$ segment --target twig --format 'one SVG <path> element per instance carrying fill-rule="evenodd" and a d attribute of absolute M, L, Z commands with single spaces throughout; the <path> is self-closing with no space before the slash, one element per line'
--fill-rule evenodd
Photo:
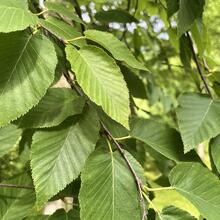
<path fill-rule="evenodd" d="M 174 188 L 170 186 L 171 187 L 166 187 L 154 188 L 150 188 L 146 186 L 144 186 L 144 189 L 146 189 L 146 191 L 152 192 L 157 191 L 170 190 L 174 190 Z"/>
<path fill-rule="evenodd" d="M 212 94 L 209 88 L 208 83 L 204 74 L 203 73 L 202 68 L 200 66 L 198 58 L 194 48 L 192 39 L 189 33 L 190 32 L 185 33 L 187 34 L 187 37 L 189 41 L 189 45 L 193 55 L 193 58 L 197 67 L 197 69 L 199 73 L 200 77 L 204 84 L 206 90 L 210 97 L 213 98 Z"/>
<path fill-rule="evenodd" d="M 117 138 L 113 138 L 117 141 L 126 140 L 131 138 L 131 136 L 129 135 L 127 136 Z"/>
<path fill-rule="evenodd" d="M 32 189 L 33 191 L 34 187 L 32 186 L 25 186 L 21 185 L 9 184 L 0 184 L 0 188 L 10 188 L 25 189 Z"/>

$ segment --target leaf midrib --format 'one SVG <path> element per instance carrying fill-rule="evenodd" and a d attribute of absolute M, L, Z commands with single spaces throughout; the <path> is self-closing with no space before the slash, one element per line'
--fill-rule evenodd
<path fill-rule="evenodd" d="M 199 124 L 194 131 L 192 137 L 193 135 L 194 139 L 199 129 L 203 123 L 203 122 L 207 116 L 212 105 L 214 101 L 212 100 L 210 100 L 210 102 L 205 113 L 202 118 Z"/>
<path fill-rule="evenodd" d="M 21 59 L 24 53 L 27 48 L 28 44 L 29 44 L 31 39 L 32 39 L 33 35 L 30 35 L 25 44 L 23 49 L 22 49 L 21 53 L 18 58 L 14 66 L 8 79 L 0 95 L 0 97 L 3 96 L 4 93 L 6 88 L 8 85 L 8 84 L 10 81 L 17 67 L 17 66 Z"/>

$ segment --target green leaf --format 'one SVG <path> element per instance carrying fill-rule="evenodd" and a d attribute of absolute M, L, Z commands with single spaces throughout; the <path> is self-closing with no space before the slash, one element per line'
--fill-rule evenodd
<path fill-rule="evenodd" d="M 105 126 L 110 132 L 114 138 L 118 138 L 127 136 L 129 135 L 129 131 L 123 126 L 112 119 L 107 115 L 104 112 L 100 107 L 98 110 L 99 119 L 100 117 L 101 121 L 105 124 Z"/>
<path fill-rule="evenodd" d="M 49 217 L 51 216 L 45 215 L 38 215 L 34 216 L 30 216 L 24 219 L 27 220 L 49 220 Z"/>
<path fill-rule="evenodd" d="M 44 215 L 32 216 L 24 219 L 27 220 L 65 220 L 63 219 L 68 220 L 80 220 L 79 215 L 79 211 L 74 209 L 71 209 L 71 210 L 67 212 L 63 209 L 58 209 L 56 212 L 49 216 L 48 215 Z"/>
<path fill-rule="evenodd" d="M 52 33 L 60 39 L 68 41 L 78 37 L 82 36 L 81 33 L 76 30 L 77 29 L 64 22 L 54 17 L 49 17 L 45 20 L 40 18 L 40 22 L 42 26 L 50 32 Z M 78 40 L 72 41 L 73 44 L 80 47 L 84 45 L 86 43 L 84 39 L 80 39 Z"/>
<path fill-rule="evenodd" d="M 131 136 L 147 144 L 155 150 L 160 153 L 166 157 L 170 159 L 178 162 L 184 160 L 183 147 L 180 135 L 179 134 L 175 129 L 170 128 L 167 126 L 151 120 L 139 118 L 136 118 L 132 120 L 131 127 Z"/>
<path fill-rule="evenodd" d="M 128 68 L 125 66 L 121 65 L 120 68 L 123 74 L 129 90 L 132 96 L 136 97 L 137 98 L 145 99 L 147 98 L 147 94 L 145 86 L 143 82 L 138 75 L 137 75 Z"/>
<path fill-rule="evenodd" d="M 182 35 L 179 40 L 179 44 L 180 58 L 186 72 L 190 72 L 192 68 L 191 68 L 192 52 L 190 48 L 189 41 L 190 40 L 186 37 L 188 36 Z"/>
<path fill-rule="evenodd" d="M 111 53 L 113 57 L 117 60 L 125 62 L 128 65 L 134 68 L 138 69 L 147 70 L 144 65 L 135 58 L 131 52 L 126 46 L 124 43 L 119 40 L 113 35 L 111 33 L 99 31 L 97 30 L 88 30 L 84 32 L 84 33 L 86 37 L 87 38 L 91 40 L 96 42 L 102 46 Z"/>
<path fill-rule="evenodd" d="M 210 145 L 211 155 L 214 163 L 219 173 L 220 173 L 220 157 L 219 159 L 220 151 L 220 135 L 218 135 L 218 136 L 211 140 Z"/>
<path fill-rule="evenodd" d="M 34 190 L 32 189 L 27 189 L 7 188 L 0 188 L 0 193 L 1 197 L 0 202 L 0 219 L 3 220 L 23 220 L 26 216 L 30 214 L 31 212 L 32 207 L 34 206 L 35 200 Z M 24 174 L 12 179 L 9 181 L 7 181 L 7 184 L 11 184 L 25 186 L 30 186 L 32 185 L 31 180 L 31 178 L 25 174 Z"/>
<path fill-rule="evenodd" d="M 50 88 L 42 99 L 37 106 L 32 109 L 28 113 L 18 120 L 19 127 L 26 128 L 41 128 L 57 126 L 62 122 L 68 117 L 76 114 L 80 114 L 82 111 L 85 103 L 85 99 L 83 97 L 79 97 L 73 90 L 65 88 Z"/>
<path fill-rule="evenodd" d="M 180 7 L 178 15 L 178 33 L 180 37 L 183 33 L 184 33 L 190 29 L 193 23 L 197 18 L 201 18 L 202 16 L 203 11 L 205 3 L 205 0 L 180 0 Z"/>
<path fill-rule="evenodd" d="M 176 13 L 179 9 L 179 0 L 166 0 L 167 4 L 167 14 L 168 18 L 169 18 Z"/>
<path fill-rule="evenodd" d="M 192 216 L 187 212 L 179 208 L 172 206 L 167 206 L 169 207 L 165 207 L 162 211 L 161 215 L 162 219 L 160 220 L 196 220 L 196 218 Z"/>
<path fill-rule="evenodd" d="M 73 11 L 69 8 L 67 8 L 64 4 L 60 3 L 52 2 L 45 2 L 45 5 L 48 10 L 59 14 L 59 15 L 64 16 L 76 22 L 84 24 L 82 20 L 75 14 L 74 15 L 74 11 Z"/>
<path fill-rule="evenodd" d="M 14 147 L 15 147 L 21 137 L 22 131 L 23 130 L 19 129 L 14 125 L 8 125 L 8 126 L 1 128 L 0 129 L 0 157 L 4 156 L 6 154 Z"/>
<path fill-rule="evenodd" d="M 194 40 L 196 44 L 197 49 L 199 54 L 200 55 L 202 56 L 205 51 L 207 47 L 209 42 L 208 33 L 206 28 L 201 18 L 196 20 L 195 21 L 193 25 L 192 24 L 191 32 Z"/>
<path fill-rule="evenodd" d="M 95 14 L 95 18 L 100 22 L 105 23 L 117 22 L 118 23 L 125 23 L 138 22 L 138 20 L 126 11 L 124 10 L 116 9 L 114 10 L 102 11 Z"/>
<path fill-rule="evenodd" d="M 45 37 L 39 34 L 29 35 L 25 32 L 15 32 L 8 34 L 0 34 L 0 79 L 1 77 L 0 86 L 0 101 L 1 105 L 0 112 L 0 127 L 19 117 L 24 114 L 39 102 L 46 92 L 47 89 L 51 84 L 53 82 L 57 60 L 55 50 L 52 43 Z"/>
<path fill-rule="evenodd" d="M 126 163 L 118 152 L 107 152 L 103 150 L 97 150 L 90 156 L 86 163 L 84 171 L 82 173 L 82 183 L 80 191 L 80 203 L 81 211 L 80 215 L 82 220 L 112 220 L 125 219 L 140 220 L 142 216 L 142 212 L 139 200 L 140 200 L 135 181 L 133 176 Z M 141 179 L 143 179 L 143 170 L 133 157 L 129 153 L 125 152 L 134 169 Z"/>
<path fill-rule="evenodd" d="M 219 179 L 206 168 L 201 165 L 197 163 L 180 163 L 170 172 L 169 178 L 171 185 L 182 195 L 186 198 L 200 211 L 201 215 L 210 220 L 215 220 L 219 218 L 220 214 L 220 184 Z"/>
<path fill-rule="evenodd" d="M 112 118 L 123 125 L 127 128 L 129 127 L 128 122 L 128 118 L 130 113 L 129 104 L 129 99 L 128 90 L 124 81 L 123 76 L 119 68 L 116 64 L 114 60 L 110 57 L 101 49 L 97 47 L 93 46 L 87 46 L 80 49 L 79 51 L 72 47 L 71 45 L 66 48 L 67 57 L 71 64 L 72 69 L 76 75 L 77 81 L 84 91 L 90 98 L 93 101 L 98 105 L 102 106 L 103 110 Z"/>
<path fill-rule="evenodd" d="M 205 95 L 201 95 L 192 93 L 188 93 L 181 96 L 179 100 L 180 107 L 177 110 L 177 115 L 180 131 L 184 145 L 184 151 L 187 152 L 195 147 L 199 144 L 213 137 L 217 136 L 220 132 L 220 101 L 212 99 Z"/>
<path fill-rule="evenodd" d="M 27 29 L 26 28 L 29 26 L 37 25 L 38 17 L 33 14 L 29 11 L 28 10 L 28 5 L 27 0 L 10 0 L 4 1 L 6 0 L 0 0 L 0 21 L 1 19 L 0 26 L 0 32 L 4 32 L 4 33 Z"/>
<path fill-rule="evenodd" d="M 48 220 L 60 220 L 64 219 L 67 220 L 80 220 L 79 214 L 78 210 L 75 210 L 73 209 L 67 212 L 63 209 L 60 209 L 56 211 L 53 215 L 48 218 Z"/>
<path fill-rule="evenodd" d="M 36 188 L 37 200 L 38 205 L 40 206 L 53 196 L 63 189 L 68 184 L 78 177 L 82 169 L 87 158 L 94 149 L 99 135 L 99 124 L 95 111 L 86 109 L 86 111 L 80 116 L 68 120 L 58 127 L 52 129 L 37 131 L 34 135 L 33 140 L 31 165 L 35 188 Z"/>

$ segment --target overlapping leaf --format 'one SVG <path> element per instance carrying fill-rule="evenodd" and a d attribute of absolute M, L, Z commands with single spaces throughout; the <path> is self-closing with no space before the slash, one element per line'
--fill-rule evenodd
<path fill-rule="evenodd" d="M 102 106 L 103 110 L 112 118 L 123 125 L 127 128 L 129 127 L 128 122 L 128 118 L 130 113 L 129 104 L 129 99 L 128 90 L 125 82 L 119 68 L 111 57 L 110 57 L 102 50 L 97 47 L 93 46 L 87 46 L 80 49 L 79 51 L 72 47 L 73 46 L 68 46 L 66 50 L 68 60 L 70 61 L 72 69 L 76 75 L 77 81 L 84 91 L 90 98 L 93 101 L 98 105 Z"/>
<path fill-rule="evenodd" d="M 170 172 L 169 178 L 171 185 L 182 195 L 186 198 L 200 211 L 201 215 L 210 220 L 215 220 L 219 218 L 220 214 L 220 184 L 219 179 L 206 168 L 201 165 L 197 163 L 180 163 Z"/>
<path fill-rule="evenodd" d="M 30 214 L 32 207 L 34 206 L 35 200 L 34 190 L 32 189 L 27 189 L 7 188 L 0 188 L 0 197 L 1 195 L 0 204 L 0 219 L 3 220 L 23 220 L 26 216 Z M 7 184 L 12 184 L 22 186 L 28 186 L 28 187 L 32 185 L 31 180 L 31 178 L 25 174 L 22 175 L 17 177 L 9 181 L 7 181 Z"/>
<path fill-rule="evenodd" d="M 36 128 L 51 127 L 59 125 L 62 122 L 68 117 L 72 115 L 79 114 L 82 112 L 85 103 L 85 99 L 83 97 L 79 97 L 73 90 L 65 88 L 50 88 L 42 99 L 37 106 L 32 109 L 24 116 L 18 121 L 19 127 L 26 128 Z"/>
<path fill-rule="evenodd" d="M 55 12 L 62 16 L 64 16 L 70 19 L 79 23 L 83 23 L 84 24 L 82 20 L 75 14 L 74 13 L 71 9 L 66 7 L 64 4 L 53 2 L 45 2 L 45 5 L 49 11 Z"/>
<path fill-rule="evenodd" d="M 0 157 L 1 157 L 9 152 L 16 144 L 21 136 L 22 130 L 17 128 L 15 125 L 8 125 L 8 126 L 1 128 L 0 129 Z"/>
<path fill-rule="evenodd" d="M 185 152 L 187 152 L 195 147 L 202 142 L 216 136 L 220 133 L 220 101 L 216 100 L 213 100 L 205 95 L 193 94 L 188 93 L 182 96 L 179 100 L 180 107 L 177 110 L 177 114 L 180 131 L 184 145 Z"/>
<path fill-rule="evenodd" d="M 193 23 L 197 18 L 202 17 L 203 9 L 205 4 L 205 0 L 192 0 L 194 1 L 188 0 L 180 0 L 180 3 L 178 17 L 178 32 L 180 37 L 182 34 L 190 29 Z"/>
<path fill-rule="evenodd" d="M 41 25 L 52 33 L 60 39 L 68 41 L 69 40 L 73 40 L 72 43 L 79 47 L 85 45 L 85 40 L 83 39 L 79 39 L 75 41 L 73 39 L 81 36 L 81 33 L 76 30 L 77 29 L 64 22 L 54 17 L 49 17 L 45 20 L 41 19 L 40 20 Z"/>
<path fill-rule="evenodd" d="M 31 168 L 32 166 L 32 174 L 36 190 L 37 200 L 39 206 L 46 202 L 50 198 L 61 190 L 74 179 L 77 178 L 84 165 L 85 161 L 89 155 L 94 149 L 99 133 L 99 123 L 95 112 L 91 109 L 87 110 L 80 116 L 69 119 L 57 128 L 39 131 L 35 133 L 33 138 Z"/>
<path fill-rule="evenodd" d="M 161 220 L 196 220 L 196 218 L 192 216 L 187 212 L 179 208 L 172 206 L 167 206 L 169 207 L 165 207 L 162 211 L 161 216 Z"/>
<path fill-rule="evenodd" d="M 138 20 L 133 16 L 126 11 L 125 10 L 115 9 L 116 10 L 101 11 L 97 13 L 96 12 L 95 18 L 99 21 L 105 23 L 115 22 L 120 23 L 125 23 L 138 22 Z"/>
<path fill-rule="evenodd" d="M 24 114 L 30 109 L 37 104 L 53 81 L 57 62 L 56 54 L 52 43 L 45 37 L 39 34 L 29 35 L 25 32 L 15 32 L 8 34 L 0 34 L 0 67 L 1 65 L 0 74 L 0 101 L 1 105 L 0 112 L 0 127 L 19 117 Z"/>
<path fill-rule="evenodd" d="M 89 39 L 96 42 L 102 46 L 111 53 L 114 58 L 120 61 L 122 61 L 134 68 L 139 69 L 147 70 L 142 63 L 137 60 L 129 50 L 124 43 L 118 40 L 115 36 L 110 33 L 100 31 L 96 30 L 88 30 L 84 32 L 85 36 Z"/>
<path fill-rule="evenodd" d="M 125 219 L 140 220 L 142 217 L 142 212 L 139 200 L 140 200 L 135 181 L 133 176 L 126 163 L 118 152 L 106 152 L 102 150 L 98 150 L 92 154 L 87 161 L 85 168 L 82 174 L 82 184 L 80 192 L 81 219 L 88 220 L 112 220 Z M 126 153 L 133 167 L 141 179 L 143 179 L 143 173 L 142 169 L 132 156 Z"/>
<path fill-rule="evenodd" d="M 220 135 L 219 135 L 216 137 L 212 140 L 211 139 L 210 145 L 211 155 L 214 163 L 219 173 L 220 173 L 220 156 L 219 158 L 220 152 Z"/>
<path fill-rule="evenodd" d="M 14 31 L 23 30 L 30 26 L 37 24 L 38 18 L 28 10 L 28 5 L 27 0 L 10 0 L 4 1 L 6 0 L 0 0 L 0 21 L 1 19 L 0 26 L 0 32 L 4 32 L 5 33 Z"/>

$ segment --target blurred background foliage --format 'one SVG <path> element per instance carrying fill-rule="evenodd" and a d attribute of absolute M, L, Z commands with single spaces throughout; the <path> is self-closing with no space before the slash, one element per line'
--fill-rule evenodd
<path fill-rule="evenodd" d="M 184 35 L 179 38 L 177 28 L 177 10 L 178 0 L 78 0 L 82 13 L 82 17 L 88 29 L 96 29 L 111 32 L 127 45 L 136 57 L 144 63 L 149 70 L 148 72 L 144 71 L 131 70 L 120 64 L 121 69 L 133 98 L 133 110 L 139 116 L 146 118 L 154 118 L 158 121 L 162 121 L 167 123 L 172 127 L 177 128 L 175 109 L 178 104 L 177 99 L 183 92 L 197 91 L 205 93 L 204 86 L 199 78 L 196 67 L 192 59 L 192 55 L 188 45 L 188 40 Z M 206 2 L 203 21 L 198 19 L 194 23 L 191 29 L 191 32 L 199 59 L 200 64 L 213 89 L 216 96 L 220 96 L 220 74 L 219 70 L 220 64 L 220 56 L 219 52 L 220 48 L 219 38 L 220 34 L 220 0 L 215 1 L 207 0 Z M 147 178 L 155 182 L 160 186 L 164 186 L 168 185 L 167 176 L 174 163 L 144 144 L 131 140 L 127 140 L 126 147 L 135 148 L 134 155 L 145 168 Z M 31 141 L 31 131 L 25 131 L 22 139 L 18 141 L 17 147 L 11 153 L 6 155 L 0 159 L 0 181 L 11 177 L 25 169 L 29 162 L 29 149 Z M 170 193 L 165 192 L 158 195 L 155 200 L 155 205 L 160 209 L 167 205 L 169 200 L 175 201 L 177 207 L 183 207 L 194 215 L 198 215 L 197 210 L 176 192 Z M 74 12 L 74 7 L 75 1 L 71 1 L 51 0 L 51 1 L 64 4 L 70 11 Z M 210 163 L 205 156 L 207 149 L 203 153 L 202 158 L 206 163 Z M 76 24 L 76 28 L 80 30 L 81 26 Z"/>

